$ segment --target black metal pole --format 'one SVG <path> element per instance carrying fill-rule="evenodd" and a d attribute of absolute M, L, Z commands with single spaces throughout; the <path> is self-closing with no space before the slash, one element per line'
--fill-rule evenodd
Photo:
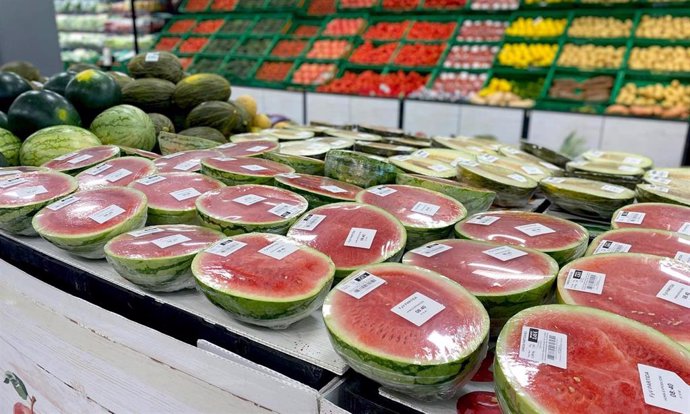
<path fill-rule="evenodd" d="M 138 31 L 136 21 L 136 15 L 135 0 L 130 0 L 131 12 L 131 16 L 133 28 L 134 44 L 134 46 L 135 54 L 139 54 L 138 33 Z"/>

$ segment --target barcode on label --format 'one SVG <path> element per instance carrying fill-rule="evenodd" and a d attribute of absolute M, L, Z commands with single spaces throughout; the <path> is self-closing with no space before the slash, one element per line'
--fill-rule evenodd
<path fill-rule="evenodd" d="M 308 214 L 303 217 L 300 221 L 293 226 L 293 229 L 310 231 L 315 229 L 326 217 L 325 215 L 312 214 Z"/>
<path fill-rule="evenodd" d="M 362 271 L 349 280 L 345 282 L 338 284 L 337 289 L 357 299 L 360 299 L 378 287 L 386 283 L 383 279 L 368 272 Z"/>
<path fill-rule="evenodd" d="M 445 251 L 452 249 L 452 247 L 444 244 L 436 243 L 432 243 L 417 248 L 410 251 L 416 254 L 426 257 L 432 257 Z"/>
<path fill-rule="evenodd" d="M 521 167 L 522 170 L 526 173 L 530 175 L 539 175 L 543 174 L 543 172 L 539 167 L 532 165 L 526 165 Z"/>
<path fill-rule="evenodd" d="M 157 227 L 148 227 L 146 228 L 129 232 L 128 234 L 136 238 L 136 237 L 140 237 L 145 235 L 159 233 L 164 231 L 164 229 Z"/>
<path fill-rule="evenodd" d="M 156 62 L 159 60 L 160 54 L 159 52 L 150 52 L 145 54 L 145 62 Z"/>
<path fill-rule="evenodd" d="M 291 218 L 299 214 L 301 210 L 299 206 L 290 205 L 285 203 L 281 203 L 276 205 L 267 211 L 277 216 L 284 218 Z"/>
<path fill-rule="evenodd" d="M 227 239 L 217 243 L 205 251 L 209 253 L 224 257 L 226 257 L 242 248 L 248 244 L 242 242 L 229 239 Z"/>
<path fill-rule="evenodd" d="M 352 227 L 344 243 L 345 246 L 358 248 L 365 249 L 370 249 L 376 234 L 378 230 L 372 229 Z"/>
<path fill-rule="evenodd" d="M 249 194 L 233 199 L 232 201 L 242 204 L 246 206 L 250 206 L 261 201 L 266 200 L 266 198 L 261 196 L 250 194 Z"/>
<path fill-rule="evenodd" d="M 519 357 L 525 359 L 536 362 L 543 363 L 565 369 L 567 368 L 567 336 L 561 333 L 538 328 L 531 327 L 524 325 L 522 329 L 520 344 Z"/>
<path fill-rule="evenodd" d="M 501 217 L 485 215 L 487 216 L 476 216 L 467 221 L 468 224 L 475 224 L 479 225 L 488 226 L 492 224 L 500 219 L 500 218 Z"/>
<path fill-rule="evenodd" d="M 391 311 L 409 321 L 418 327 L 421 326 L 437 314 L 445 309 L 444 305 L 419 292 L 415 292 L 392 308 Z"/>
<path fill-rule="evenodd" d="M 376 187 L 368 189 L 367 191 L 373 194 L 383 197 L 387 196 L 396 192 L 398 191 L 394 189 L 389 187 L 382 186 L 380 187 Z"/>
<path fill-rule="evenodd" d="M 601 240 L 601 241 L 595 250 L 593 254 L 614 253 L 621 253 L 628 252 L 632 246 L 632 245 L 624 243 L 607 240 Z"/>
<path fill-rule="evenodd" d="M 638 224 L 638 225 L 642 223 L 645 217 L 645 213 L 640 212 L 628 211 L 620 211 L 616 217 L 614 222 L 633 224 Z"/>
<path fill-rule="evenodd" d="M 132 174 L 132 172 L 126 169 L 120 169 L 116 171 L 105 176 L 104 179 L 109 182 L 115 182 L 120 180 Z"/>
<path fill-rule="evenodd" d="M 519 174 L 509 174 L 508 177 L 516 181 L 523 183 L 527 182 L 527 179 L 523 176 Z"/>
<path fill-rule="evenodd" d="M 686 308 L 690 308 L 690 285 L 685 284 L 669 279 L 656 296 L 657 297 L 672 303 L 682 306 Z"/>
<path fill-rule="evenodd" d="M 416 151 L 411 155 L 422 158 L 427 158 L 429 155 L 429 153 L 423 150 L 417 150 L 419 151 Z"/>
<path fill-rule="evenodd" d="M 570 269 L 567 276 L 564 286 L 567 289 L 596 294 L 600 295 L 602 293 L 605 281 L 606 275 L 602 273 L 593 272 L 579 269 Z"/>
<path fill-rule="evenodd" d="M 171 235 L 150 241 L 160 248 L 165 248 L 192 240 L 190 238 L 180 234 Z"/>

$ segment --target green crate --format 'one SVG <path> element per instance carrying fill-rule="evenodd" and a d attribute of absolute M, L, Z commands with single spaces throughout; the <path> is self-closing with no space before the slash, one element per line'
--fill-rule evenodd
<path fill-rule="evenodd" d="M 223 26 L 225 22 L 225 18 L 221 15 L 216 16 L 214 15 L 207 15 L 209 16 L 199 18 L 195 27 L 188 33 L 195 35 L 206 35 L 210 36 L 214 34 L 219 32 Z M 217 30 L 213 32 L 204 33 L 194 32 L 202 23 L 207 21 L 221 21 L 221 23 Z"/>
<path fill-rule="evenodd" d="M 261 59 L 242 57 L 236 57 L 226 56 L 224 66 L 221 70 L 221 74 L 232 82 L 238 81 L 245 82 L 253 78 L 258 66 L 261 62 Z M 237 73 L 240 62 L 246 62 L 246 65 L 242 64 L 243 69 L 241 73 Z"/>
<path fill-rule="evenodd" d="M 292 16 L 289 14 L 263 14 L 257 18 L 256 22 L 252 29 L 252 34 L 257 35 L 270 35 L 287 33 L 292 23 Z"/>
<path fill-rule="evenodd" d="M 322 20 L 308 19 L 294 19 L 290 27 L 287 32 L 287 34 L 293 36 L 303 38 L 309 38 L 318 36 L 323 29 Z M 300 35 L 296 33 L 301 26 L 309 26 L 316 27 L 316 32 L 312 35 Z"/>
<path fill-rule="evenodd" d="M 238 35 L 218 34 L 212 36 L 210 41 L 204 49 L 204 53 L 210 55 L 232 55 L 237 46 L 241 44 L 244 37 L 243 35 Z M 217 50 L 210 50 L 213 48 Z"/>
<path fill-rule="evenodd" d="M 566 39 L 569 41 L 583 40 L 592 41 L 600 40 L 611 41 L 624 41 L 630 38 L 635 25 L 636 17 L 634 9 L 621 10 L 595 9 L 590 10 L 574 10 L 570 22 L 566 31 Z M 567 32 L 571 29 L 575 20 L 583 17 L 611 17 L 621 21 L 628 19 L 632 21 L 632 26 L 627 35 L 622 37 L 612 37 L 614 38 L 584 36 L 580 37 L 572 36 Z"/>
<path fill-rule="evenodd" d="M 603 8 L 612 9 L 629 8 L 637 6 L 641 2 L 638 0 L 597 0 L 576 0 L 577 7 L 584 8 Z"/>
<path fill-rule="evenodd" d="M 605 73 L 613 75 L 617 74 L 619 70 L 625 67 L 627 57 L 629 52 L 628 41 L 624 40 L 596 39 L 575 39 L 563 42 L 558 55 L 554 62 L 553 66 L 563 71 L 594 73 L 592 72 Z M 597 46 L 607 46 L 620 47 L 624 48 L 623 54 L 620 65 L 614 68 L 587 68 L 577 67 L 561 66 L 559 63 L 560 56 L 564 51 L 565 45 L 572 44 L 580 46 L 589 44 Z"/>
<path fill-rule="evenodd" d="M 263 57 L 268 55 L 275 45 L 276 42 L 279 37 L 275 35 L 262 36 L 258 35 L 245 35 L 242 39 L 240 44 L 235 46 L 232 55 L 240 57 Z M 257 45 L 255 49 L 249 50 L 250 45 Z"/>
<path fill-rule="evenodd" d="M 238 12 L 251 13 L 259 12 L 267 8 L 268 0 L 241 0 L 237 2 L 234 12 Z"/>
<path fill-rule="evenodd" d="M 159 35 L 154 43 L 154 50 L 161 51 L 165 51 L 174 52 L 182 41 L 183 40 L 183 36 L 169 35 L 161 35 L 163 34 Z M 167 39 L 165 38 L 175 39 L 179 39 L 175 45 L 172 48 L 168 49 L 158 49 L 157 46 L 162 39 Z"/>
<path fill-rule="evenodd" d="M 571 17 L 572 13 L 564 10 L 535 10 L 533 11 L 525 11 L 512 13 L 509 22 L 509 27 L 520 18 L 534 19 L 539 18 L 565 19 L 565 23 L 563 31 L 562 33 L 556 36 L 533 37 L 527 36 L 512 36 L 507 34 L 507 29 L 504 35 L 504 41 L 515 42 L 532 42 L 555 43 L 565 36 Z"/>
<path fill-rule="evenodd" d="M 468 44 L 487 43 L 500 44 L 504 36 L 502 32 L 500 39 L 495 41 L 489 41 L 482 39 L 470 40 L 466 38 L 459 39 L 463 25 L 467 23 L 484 22 L 490 21 L 497 22 L 504 22 L 508 24 L 511 15 L 503 14 L 502 15 L 496 14 L 484 14 L 480 15 L 466 15 L 459 20 L 458 29 L 456 32 L 453 42 L 457 44 Z"/>
<path fill-rule="evenodd" d="M 628 55 L 626 59 L 624 69 L 625 67 L 626 72 L 639 76 L 655 77 L 662 76 L 668 76 L 686 79 L 690 78 L 690 72 L 681 71 L 677 72 L 665 70 L 634 69 L 630 67 L 630 60 L 633 54 L 633 49 L 638 48 L 644 49 L 651 46 L 630 46 Z M 690 54 L 690 46 L 682 46 L 687 49 Z M 674 47 L 672 46 L 664 45 L 663 47 Z"/>
<path fill-rule="evenodd" d="M 364 44 L 366 41 L 359 39 L 354 44 L 353 50 L 347 60 L 347 64 L 363 68 L 380 69 L 391 63 L 400 45 L 401 41 L 368 41 L 375 47 L 379 47 L 386 44 L 395 44 L 396 46 L 391 54 L 389 58 L 385 63 L 381 64 L 365 64 L 353 62 L 350 60 L 352 57 L 356 49 Z"/>
<path fill-rule="evenodd" d="M 566 72 L 559 70 L 555 70 L 548 76 L 545 87 L 542 91 L 542 94 L 539 99 L 542 100 L 548 100 L 556 102 L 575 103 L 591 103 L 603 105 L 609 103 L 611 99 L 618 80 L 618 74 L 613 74 L 601 71 L 584 74 L 580 72 Z M 562 97 L 554 97 L 549 95 L 550 90 L 556 80 L 569 78 L 581 82 L 597 76 L 610 76 L 612 79 L 611 91 L 609 97 L 606 101 L 587 101 L 584 99 L 573 99 Z"/>
<path fill-rule="evenodd" d="M 543 90 L 547 85 L 547 77 L 548 73 L 544 72 L 537 73 L 525 71 L 519 71 L 507 69 L 494 68 L 488 72 L 488 77 L 483 87 L 487 87 L 493 78 L 505 79 L 509 81 L 528 82 L 537 82 L 541 79 L 542 84 L 538 91 L 534 92 L 533 96 L 529 96 L 530 99 L 534 99 L 535 101 L 543 94 Z"/>
<path fill-rule="evenodd" d="M 344 0 L 337 0 L 336 5 L 338 12 L 347 13 L 351 12 L 366 11 L 372 11 L 380 7 L 381 0 L 372 0 L 372 5 L 365 7 L 344 7 L 342 3 Z"/>
<path fill-rule="evenodd" d="M 667 46 L 690 46 L 690 38 L 678 39 L 656 38 L 645 38 L 637 36 L 637 32 L 642 22 L 643 16 L 660 17 L 668 15 L 674 17 L 683 17 L 690 18 L 690 9 L 671 9 L 665 8 L 663 9 L 642 9 L 637 12 L 636 17 L 636 24 L 632 35 L 636 46 L 650 46 L 654 45 Z"/>
<path fill-rule="evenodd" d="M 270 52 L 268 57 L 272 59 L 292 59 L 303 58 L 305 54 L 309 51 L 309 48 L 313 40 L 309 38 L 297 37 L 290 35 L 279 35 Z M 304 47 L 300 53 L 294 56 L 279 56 L 273 55 L 273 52 L 282 41 L 299 41 L 304 43 Z"/>
<path fill-rule="evenodd" d="M 292 13 L 300 11 L 304 9 L 307 0 L 268 0 L 266 7 L 273 12 L 288 12 Z"/>
<path fill-rule="evenodd" d="M 245 33 L 250 33 L 256 21 L 256 16 L 235 14 L 233 13 L 227 18 L 225 23 L 223 27 L 217 32 L 218 34 L 235 35 L 241 35 Z M 237 27 L 230 31 L 229 30 L 233 25 Z"/>
<path fill-rule="evenodd" d="M 225 56 L 211 55 L 206 54 L 202 53 L 195 54 L 192 63 L 187 70 L 187 72 L 192 73 L 221 73 L 225 60 Z"/>

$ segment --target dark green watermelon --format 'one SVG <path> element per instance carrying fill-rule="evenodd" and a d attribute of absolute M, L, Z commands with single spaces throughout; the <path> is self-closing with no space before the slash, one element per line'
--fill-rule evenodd
<path fill-rule="evenodd" d="M 26 138 L 35 131 L 51 126 L 60 125 L 66 125 L 81 126 L 81 119 L 79 114 L 73 105 L 65 98 L 54 92 L 46 90 L 40 91 L 29 91 L 22 94 L 12 103 L 7 114 L 9 130 L 22 139 Z"/>
<path fill-rule="evenodd" d="M 8 129 L 8 120 L 7 116 L 4 112 L 0 111 L 0 128 L 4 129 Z"/>
<path fill-rule="evenodd" d="M 0 71 L 7 72 L 12 72 L 17 74 L 28 81 L 40 81 L 41 77 L 40 72 L 34 65 L 29 62 L 23 61 L 13 61 L 5 64 L 0 67 Z"/>
<path fill-rule="evenodd" d="M 76 73 L 71 71 L 67 71 L 65 72 L 61 72 L 50 77 L 43 87 L 44 89 L 53 91 L 65 97 L 65 90 L 69 82 L 75 77 Z"/>
<path fill-rule="evenodd" d="M 0 111 L 7 111 L 10 106 L 15 99 L 24 92 L 32 90 L 31 85 L 22 77 L 12 72 L 0 72 Z"/>
<path fill-rule="evenodd" d="M 77 74 L 67 85 L 65 92 L 66 97 L 78 110 L 85 122 L 92 119 L 97 115 L 107 109 L 119 104 L 122 97 L 121 89 L 115 80 L 107 74 L 99 70 L 88 69 Z"/>
<path fill-rule="evenodd" d="M 239 119 L 235 127 L 232 131 L 232 134 L 237 134 L 244 133 L 249 131 L 252 124 L 253 118 L 251 114 L 242 106 L 233 101 L 228 102 L 234 106 L 239 115 Z"/>

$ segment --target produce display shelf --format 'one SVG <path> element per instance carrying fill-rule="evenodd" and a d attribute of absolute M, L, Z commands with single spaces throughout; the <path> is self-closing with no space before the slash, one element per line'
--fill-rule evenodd
<path fill-rule="evenodd" d="M 580 40 L 589 40 L 594 41 L 598 40 L 623 41 L 628 39 L 633 36 L 637 17 L 637 11 L 630 9 L 618 10 L 614 9 L 610 10 L 602 9 L 576 9 L 572 11 L 572 15 L 566 30 L 565 36 L 567 41 Z M 631 21 L 632 25 L 626 37 L 585 37 L 571 36 L 568 32 L 576 18 L 589 17 L 611 17 L 623 21 L 627 19 Z"/>
<path fill-rule="evenodd" d="M 319 310 L 309 317 L 283 330 L 271 330 L 240 323 L 209 301 L 198 290 L 189 290 L 167 294 L 147 292 L 120 277 L 105 260 L 89 260 L 70 255 L 44 240 L 39 238 L 12 236 L 0 231 L 0 258 L 14 265 L 46 282 L 122 315 L 194 345 L 198 339 L 206 339 L 227 349 L 312 387 L 318 389 L 337 375 L 343 375 L 348 368 L 344 361 L 333 350 Z"/>
<path fill-rule="evenodd" d="M 557 43 L 565 36 L 572 18 L 572 11 L 560 10 L 530 10 L 528 11 L 520 11 L 512 13 L 509 20 L 509 27 L 520 18 L 525 18 L 534 19 L 541 18 L 564 19 L 566 20 L 563 32 L 556 36 L 535 36 L 531 37 L 525 36 L 516 36 L 504 34 L 504 40 L 512 43 L 519 42 L 532 42 Z"/>

